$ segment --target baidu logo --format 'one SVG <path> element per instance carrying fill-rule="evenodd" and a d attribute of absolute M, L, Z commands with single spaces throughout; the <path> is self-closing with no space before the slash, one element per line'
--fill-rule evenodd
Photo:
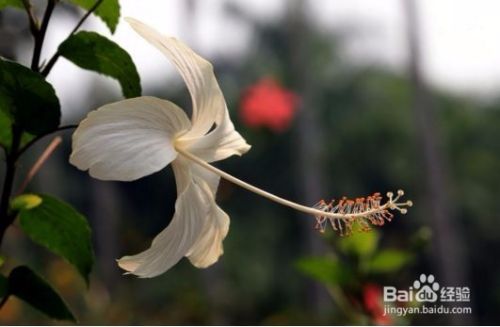
<path fill-rule="evenodd" d="M 432 274 L 427 275 L 425 274 L 421 274 L 408 289 L 398 289 L 393 286 L 384 286 L 384 302 L 414 302 L 424 303 L 426 302 L 433 303 L 438 301 L 443 302 L 470 302 L 470 291 L 469 287 L 446 287 L 440 285 Z"/>
<path fill-rule="evenodd" d="M 421 302 L 436 302 L 438 298 L 438 292 L 440 288 L 439 283 L 435 282 L 434 276 L 430 273 L 427 277 L 425 274 L 421 274 L 419 279 L 415 280 L 413 284 L 413 287 L 416 292 L 415 297 L 416 301 Z"/>
<path fill-rule="evenodd" d="M 405 316 L 408 314 L 470 314 L 473 309 L 469 306 L 464 306 L 465 303 L 470 302 L 470 288 L 466 286 L 444 286 L 439 284 L 433 274 L 421 274 L 407 289 L 399 289 L 393 286 L 384 286 L 383 292 L 384 308 L 384 315 L 390 315 Z"/>

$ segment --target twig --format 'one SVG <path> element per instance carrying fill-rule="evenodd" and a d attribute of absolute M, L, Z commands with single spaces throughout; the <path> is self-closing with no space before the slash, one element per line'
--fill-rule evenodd
<path fill-rule="evenodd" d="M 71 32 L 70 35 L 72 35 L 78 31 L 78 30 L 85 21 L 100 5 L 103 1 L 104 0 L 97 0 L 94 4 L 80 20 Z"/>
<path fill-rule="evenodd" d="M 35 43 L 31 66 L 31 69 L 36 72 L 39 72 L 39 64 L 41 52 L 46 32 L 51 16 L 56 4 L 56 0 L 48 0 L 47 6 L 44 14 L 40 28 L 34 35 L 35 39 Z"/>
<path fill-rule="evenodd" d="M 60 136 L 56 136 L 51 142 L 37 160 L 28 173 L 22 183 L 17 192 L 17 194 L 21 194 L 32 179 L 36 175 L 43 165 L 56 149 L 62 142 L 62 138 Z"/>
<path fill-rule="evenodd" d="M 86 13 L 80 20 L 73 29 L 68 36 L 68 38 L 75 34 L 88 17 L 96 10 L 103 1 L 104 0 L 97 0 L 95 3 Z M 41 74 L 46 77 L 48 75 L 60 56 L 60 55 L 59 51 L 56 51 L 56 52 L 49 60 L 46 65 L 42 70 Z"/>
<path fill-rule="evenodd" d="M 39 24 L 37 19 L 33 12 L 32 7 L 32 6 L 29 0 L 22 0 L 23 4 L 27 13 L 30 25 L 30 30 L 32 34 L 34 37 L 38 34 L 39 30 Z"/>
<path fill-rule="evenodd" d="M 3 307 L 8 300 L 10 296 L 10 294 L 8 293 L 6 294 L 5 294 L 0 303 L 0 309 L 3 308 Z"/>
<path fill-rule="evenodd" d="M 63 126 L 56 128 L 58 129 L 53 130 L 41 135 L 39 135 L 34 138 L 25 145 L 18 151 L 17 156 L 18 157 L 19 157 L 29 148 L 35 143 L 44 137 L 53 133 L 70 129 L 73 129 L 79 126 L 77 125 L 66 125 L 68 126 Z"/>

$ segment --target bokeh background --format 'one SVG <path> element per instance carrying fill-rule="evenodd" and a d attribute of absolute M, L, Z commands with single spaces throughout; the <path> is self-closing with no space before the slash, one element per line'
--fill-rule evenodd
<path fill-rule="evenodd" d="M 50 159 L 28 189 L 58 195 L 86 214 L 92 226 L 97 260 L 88 290 L 72 267 L 28 241 L 15 227 L 10 229 L 2 251 L 9 256 L 38 268 L 58 289 L 83 324 L 468 324 L 499 324 L 497 310 L 500 305 L 500 266 L 495 254 L 499 247 L 500 177 L 500 42 L 499 2 L 492 0 L 407 0 L 268 0 L 264 1 L 222 0 L 121 0 L 121 17 L 132 16 L 183 40 L 212 62 L 237 128 L 253 147 L 247 155 L 222 161 L 217 166 L 249 182 L 281 196 L 312 206 L 321 199 L 364 196 L 403 188 L 415 204 L 409 213 L 374 231 L 343 238 L 331 231 L 321 234 L 314 230 L 314 220 L 222 181 L 217 202 L 232 218 L 224 256 L 211 268 L 199 271 L 184 260 L 164 275 L 150 280 L 123 276 L 114 259 L 146 249 L 154 236 L 169 223 L 176 195 L 170 168 L 131 183 L 99 182 L 68 164 L 71 132 L 64 132 L 64 145 Z M 421 273 L 434 274 L 441 285 L 470 287 L 472 315 L 417 315 L 384 317 L 381 290 L 385 284 L 407 289 Z M 91 17 L 83 27 L 107 35 L 129 51 L 142 78 L 143 94 L 170 99 L 189 110 L 190 102 L 186 87 L 166 59 L 122 22 L 113 36 L 99 20 Z M 61 58 L 49 77 L 62 103 L 63 125 L 77 123 L 90 111 L 103 104 L 121 99 L 118 82 L 80 69 Z M 0 55 L 28 63 L 33 48 L 25 13 L 13 9 L 0 12 Z M 83 13 L 71 6 L 60 5 L 50 24 L 43 58 L 49 57 Z M 10 299 L 0 313 L 1 324 L 54 324 L 16 299 Z M 52 138 L 47 136 L 22 162 L 25 172 Z"/>

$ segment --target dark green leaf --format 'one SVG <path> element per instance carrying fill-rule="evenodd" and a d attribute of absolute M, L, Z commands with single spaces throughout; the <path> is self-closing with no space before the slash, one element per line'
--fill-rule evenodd
<path fill-rule="evenodd" d="M 310 277 L 320 282 L 330 285 L 337 285 L 344 284 L 348 281 L 350 277 L 348 272 L 338 260 L 332 258 L 324 257 L 308 257 L 300 259 L 296 262 L 296 266 L 301 272 Z"/>
<path fill-rule="evenodd" d="M 97 8 L 94 12 L 95 15 L 101 18 L 108 27 L 113 34 L 118 23 L 120 15 L 120 8 L 118 0 L 104 0 Z M 97 0 L 66 0 L 86 10 L 88 10 L 93 7 Z"/>
<path fill-rule="evenodd" d="M 21 9 L 25 9 L 21 0 L 0 0 L 0 10 L 4 9 L 6 7 L 11 7 Z"/>
<path fill-rule="evenodd" d="M 412 255 L 408 252 L 397 250 L 384 250 L 376 254 L 369 263 L 368 267 L 371 272 L 380 273 L 396 272 L 396 271 L 400 270 L 403 266 L 412 261 Z"/>
<path fill-rule="evenodd" d="M 12 270 L 8 279 L 8 295 L 13 295 L 21 299 L 53 319 L 76 321 L 74 317 L 63 300 L 55 290 L 42 278 L 35 273 L 29 268 L 25 266 L 19 266 Z"/>
<path fill-rule="evenodd" d="M 0 109 L 3 113 L 3 125 L 9 124 L 7 117 L 28 132 L 36 135 L 40 135 L 53 130 L 58 127 L 60 120 L 60 106 L 59 101 L 52 86 L 39 74 L 32 71 L 26 67 L 16 63 L 0 59 Z"/>
<path fill-rule="evenodd" d="M 86 219 L 71 206 L 55 198 L 45 195 L 39 195 L 43 202 L 29 209 L 21 210 L 19 215 L 20 219 L 20 225 L 23 231 L 35 242 L 46 247 L 55 253 L 61 256 L 75 266 L 88 284 L 88 277 L 93 264 L 94 258 L 91 241 L 91 231 Z"/>
<path fill-rule="evenodd" d="M 59 53 L 66 58 L 82 68 L 94 71 L 117 79 L 121 85 L 124 96 L 128 98 L 133 97 L 140 96 L 141 90 L 140 79 L 133 61 L 129 54 L 117 44 L 110 40 L 96 33 L 82 31 L 66 39 L 59 47 Z"/>

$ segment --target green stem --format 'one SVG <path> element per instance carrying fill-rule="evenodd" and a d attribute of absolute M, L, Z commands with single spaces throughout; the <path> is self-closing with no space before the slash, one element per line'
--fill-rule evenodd
<path fill-rule="evenodd" d="M 12 134 L 13 136 L 11 149 L 8 152 L 6 158 L 6 172 L 0 204 L 0 244 L 1 244 L 6 230 L 14 220 L 16 216 L 9 212 L 9 208 L 10 198 L 12 193 L 16 169 L 17 155 L 19 148 L 21 140 L 22 133 L 22 129 L 16 126 L 12 126 Z"/>

